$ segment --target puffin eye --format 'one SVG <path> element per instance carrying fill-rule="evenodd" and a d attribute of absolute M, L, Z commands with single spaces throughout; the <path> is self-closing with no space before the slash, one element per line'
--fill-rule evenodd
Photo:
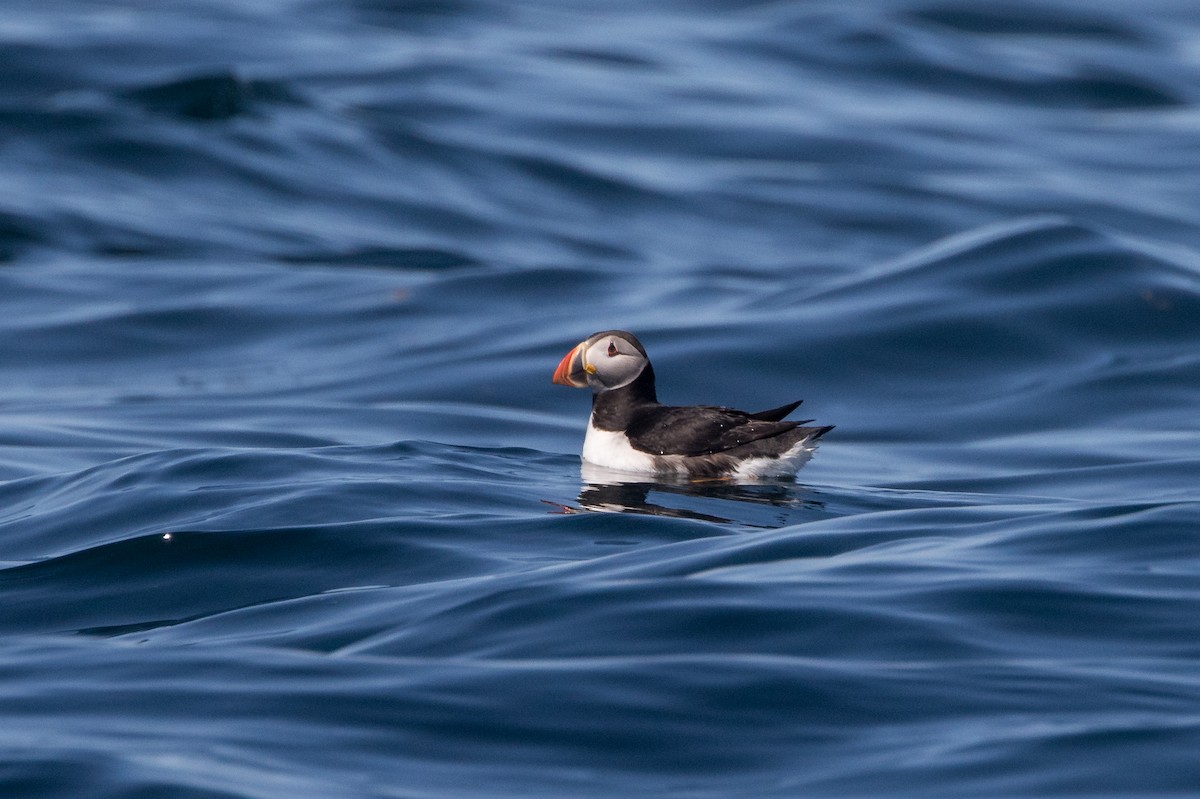
<path fill-rule="evenodd" d="M 607 354 L 610 358 L 616 355 L 618 351 L 616 344 L 612 340 L 608 343 Z"/>

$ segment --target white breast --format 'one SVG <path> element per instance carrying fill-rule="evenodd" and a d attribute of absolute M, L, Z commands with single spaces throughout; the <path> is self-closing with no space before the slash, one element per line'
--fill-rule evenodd
<path fill-rule="evenodd" d="M 594 427 L 590 417 L 581 456 L 584 461 L 610 469 L 629 472 L 653 473 L 658 470 L 654 458 L 648 454 L 634 449 L 623 432 L 600 430 Z"/>

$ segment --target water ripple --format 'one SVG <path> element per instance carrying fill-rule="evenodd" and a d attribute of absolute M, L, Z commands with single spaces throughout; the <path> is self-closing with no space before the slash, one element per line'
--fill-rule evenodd
<path fill-rule="evenodd" d="M 1197 13 L 1186 3 L 1040 3 L 971 8 L 924 0 L 856 4 L 435 2 L 102 4 L 56 0 L 31 7 L 0 30 L 0 295 L 0 493 L 0 792 L 5 796 L 385 797 L 562 796 L 1182 796 L 1198 785 L 1196 519 L 1200 214 L 1194 201 Z M 633 329 L 651 352 L 663 401 L 767 408 L 803 397 L 805 414 L 838 425 L 796 479 L 748 486 L 658 480 L 583 467 L 578 459 L 590 398 L 549 383 L 555 362 L 584 335 L 613 327 Z"/>

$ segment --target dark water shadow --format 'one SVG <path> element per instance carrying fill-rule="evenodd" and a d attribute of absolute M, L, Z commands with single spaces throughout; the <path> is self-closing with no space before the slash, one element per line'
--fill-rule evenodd
<path fill-rule="evenodd" d="M 549 502 L 563 513 L 597 512 L 648 515 L 724 524 L 736 524 L 759 528 L 777 528 L 795 522 L 793 515 L 795 511 L 824 512 L 825 502 L 813 496 L 815 490 L 796 483 L 791 478 L 748 482 L 735 482 L 727 480 L 706 480 L 692 481 L 680 478 L 658 477 L 654 479 L 583 464 L 580 469 L 583 485 L 577 498 L 578 508 Z"/>

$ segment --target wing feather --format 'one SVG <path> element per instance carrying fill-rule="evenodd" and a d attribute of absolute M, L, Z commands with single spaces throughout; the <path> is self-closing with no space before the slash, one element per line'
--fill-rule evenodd
<path fill-rule="evenodd" d="M 626 433 L 635 448 L 657 455 L 674 455 L 695 456 L 719 453 L 754 442 L 781 436 L 799 427 L 800 423 L 765 420 L 742 411 L 717 407 L 684 407 L 659 406 L 634 418 Z"/>
<path fill-rule="evenodd" d="M 802 399 L 776 408 L 747 414 L 751 418 L 762 421 L 781 421 L 803 403 Z"/>

